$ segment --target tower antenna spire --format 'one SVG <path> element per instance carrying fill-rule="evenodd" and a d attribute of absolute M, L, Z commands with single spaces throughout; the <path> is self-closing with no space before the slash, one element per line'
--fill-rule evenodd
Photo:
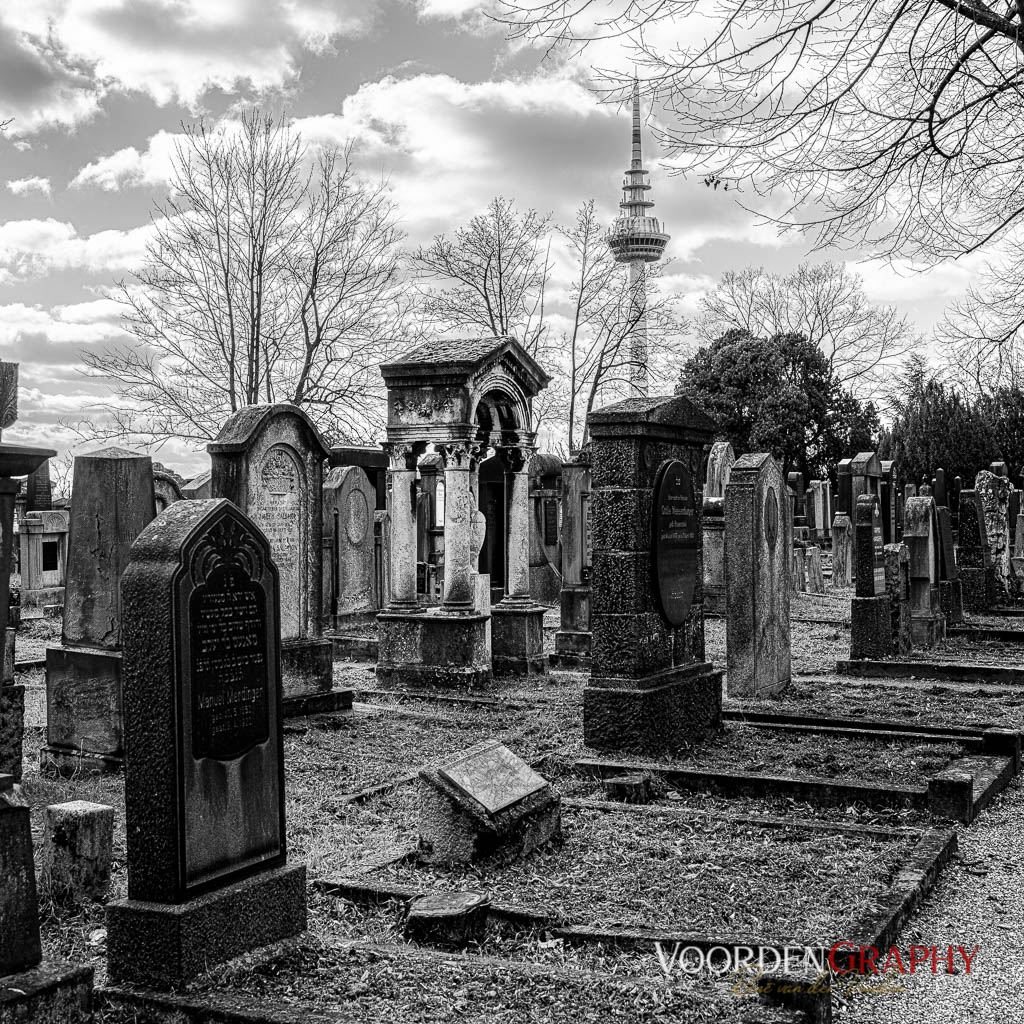
<path fill-rule="evenodd" d="M 620 206 L 622 212 L 608 232 L 607 242 L 616 261 L 629 264 L 630 305 L 629 340 L 630 364 L 630 383 L 633 396 L 647 397 L 649 390 L 649 378 L 646 309 L 646 264 L 659 261 L 670 238 L 656 218 L 648 213 L 655 203 L 644 196 L 652 187 L 646 182 L 647 172 L 643 169 L 641 143 L 640 88 L 638 76 L 634 67 L 632 107 L 631 161 L 622 184 L 623 196 Z"/>

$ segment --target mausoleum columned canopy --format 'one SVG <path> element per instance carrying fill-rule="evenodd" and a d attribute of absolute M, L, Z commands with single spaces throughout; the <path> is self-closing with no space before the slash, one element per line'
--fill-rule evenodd
<path fill-rule="evenodd" d="M 388 439 L 392 442 L 415 442 L 480 441 L 494 446 L 532 443 L 530 410 L 533 397 L 552 379 L 512 336 L 463 339 L 437 339 L 417 347 L 395 361 L 380 366 L 388 391 Z"/>

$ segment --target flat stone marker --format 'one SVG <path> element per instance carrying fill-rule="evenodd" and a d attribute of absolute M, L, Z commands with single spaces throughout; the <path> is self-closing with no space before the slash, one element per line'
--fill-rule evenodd
<path fill-rule="evenodd" d="M 481 805 L 492 815 L 516 804 L 548 785 L 546 780 L 510 751 L 495 741 L 486 742 L 468 750 L 457 760 L 438 768 L 438 774 L 461 792 Z"/>
<path fill-rule="evenodd" d="M 424 783 L 420 822 L 422 858 L 430 862 L 463 863 L 494 855 L 505 861 L 524 856 L 560 833 L 560 799 L 547 781 L 496 740 L 484 740 L 438 765 L 425 768 L 419 774 Z"/>

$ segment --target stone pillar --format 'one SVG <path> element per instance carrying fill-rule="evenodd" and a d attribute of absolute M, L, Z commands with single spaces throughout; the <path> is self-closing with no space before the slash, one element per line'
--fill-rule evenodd
<path fill-rule="evenodd" d="M 453 444 L 445 447 L 442 452 L 445 487 L 445 514 L 444 537 L 445 564 L 442 606 L 447 613 L 473 613 L 474 609 L 474 585 L 471 576 L 476 567 L 471 564 L 471 513 L 473 505 L 470 475 L 473 467 L 471 461 L 474 454 L 468 444 Z M 415 597 L 415 520 L 413 514 L 412 584 L 412 592 Z M 393 557 L 400 558 L 399 552 L 393 552 Z"/>
<path fill-rule="evenodd" d="M 416 527 L 415 504 L 416 471 L 413 454 L 409 448 L 392 450 L 392 465 L 388 468 L 389 502 L 389 535 L 388 554 L 390 582 L 390 607 L 403 610 L 417 607 L 416 584 Z"/>
<path fill-rule="evenodd" d="M 576 460 L 564 463 L 562 467 L 561 523 L 560 534 L 563 581 L 560 596 L 560 627 L 555 636 L 555 649 L 549 660 L 552 667 L 589 669 L 591 655 L 590 604 L 591 598 L 590 569 L 589 508 L 591 489 L 591 471 L 589 459 L 581 454 Z"/>
<path fill-rule="evenodd" d="M 824 594 L 824 583 L 821 559 L 821 549 L 813 544 L 806 549 L 806 579 L 807 583 L 806 592 L 810 594 Z"/>
<path fill-rule="evenodd" d="M 946 621 L 942 612 L 939 589 L 940 561 L 937 521 L 934 502 L 930 495 L 919 496 L 907 500 L 903 536 L 909 551 L 910 563 L 911 627 L 914 646 L 929 648 L 944 638 Z"/>
<path fill-rule="evenodd" d="M 123 734 L 120 577 L 128 562 L 132 542 L 156 515 L 151 458 L 118 448 L 110 448 L 75 458 L 75 465 L 61 646 L 46 649 L 47 743 L 40 754 L 41 769 L 63 773 L 81 770 L 119 771 L 124 762 Z"/>
<path fill-rule="evenodd" d="M 492 651 L 492 667 L 495 675 L 521 675 L 547 672 L 547 662 L 544 652 L 543 621 L 544 607 L 533 601 L 530 591 L 529 554 L 530 499 L 529 490 L 529 461 L 533 453 L 532 448 L 505 449 L 507 513 L 506 596 L 491 609 Z"/>
<path fill-rule="evenodd" d="M 10 617 L 10 574 L 13 541 L 14 507 L 20 481 L 8 478 L 0 480 L 0 630 L 0 638 L 3 642 L 3 673 L 0 679 L 0 773 L 10 774 L 15 782 L 21 782 L 23 766 L 24 710 L 24 686 L 14 682 L 14 657 L 15 629 L 6 627 Z"/>
<path fill-rule="evenodd" d="M 982 521 L 994 569 L 998 602 L 1011 602 L 1015 595 L 1011 563 L 1008 512 L 1010 483 L 1006 474 L 983 470 L 976 475 L 975 489 L 983 516 Z M 1005 463 L 993 463 L 993 467 L 1004 467 Z"/>
<path fill-rule="evenodd" d="M 963 623 L 963 605 L 962 586 L 956 561 L 950 511 L 948 507 L 941 506 L 936 509 L 939 534 L 940 568 L 940 603 L 948 625 Z"/>
<path fill-rule="evenodd" d="M 725 572 L 725 530 L 724 495 L 736 458 L 731 443 L 720 441 L 713 444 L 709 454 L 703 494 L 703 514 L 704 610 L 710 613 L 725 614 L 726 593 Z"/>
<path fill-rule="evenodd" d="M 885 559 L 886 589 L 889 601 L 891 633 L 894 653 L 901 656 L 910 653 L 913 647 L 912 639 L 909 573 L 909 551 L 906 545 L 901 543 L 885 545 Z"/>

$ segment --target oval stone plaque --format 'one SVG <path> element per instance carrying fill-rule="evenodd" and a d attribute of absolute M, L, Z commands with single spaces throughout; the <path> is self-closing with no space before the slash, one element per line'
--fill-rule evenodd
<path fill-rule="evenodd" d="M 679 460 L 669 460 L 660 467 L 655 483 L 652 546 L 652 581 L 655 603 L 662 617 L 674 628 L 682 626 L 688 616 L 693 600 L 696 580 L 700 539 L 697 513 L 692 482 L 688 468 Z"/>

